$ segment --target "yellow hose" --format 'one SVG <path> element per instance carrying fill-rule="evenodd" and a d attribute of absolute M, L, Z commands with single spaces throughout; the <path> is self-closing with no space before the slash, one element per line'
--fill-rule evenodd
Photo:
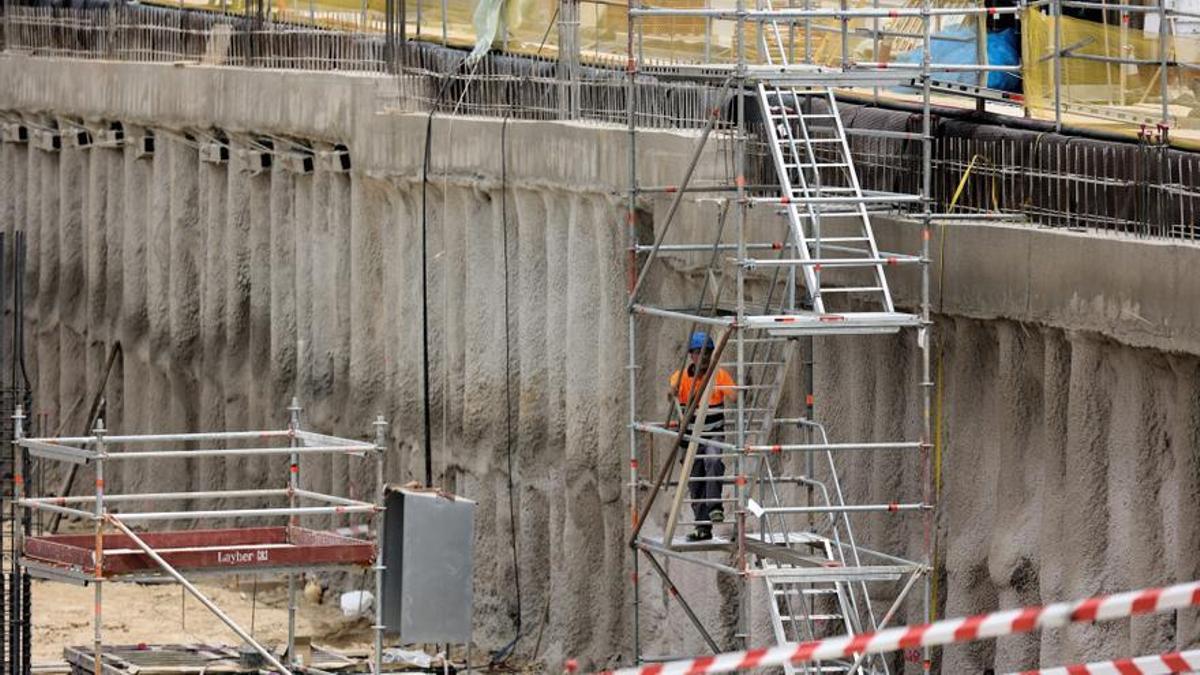
<path fill-rule="evenodd" d="M 944 361 L 940 341 L 937 349 L 935 373 L 934 428 L 934 475 L 935 503 L 939 503 L 942 483 L 943 431 L 943 383 Z M 946 225 L 942 222 L 939 242 L 938 261 L 938 314 L 942 311 L 944 295 L 944 277 L 945 263 Z M 977 160 L 989 161 L 977 153 L 970 160 L 956 187 L 947 211 L 949 213 L 955 209 L 976 164 Z M 930 621 L 936 620 L 939 592 L 938 575 L 936 574 L 938 554 L 935 537 L 933 574 L 931 590 Z M 993 176 L 991 195 L 994 209 L 999 210 L 999 202 L 997 185 Z"/>

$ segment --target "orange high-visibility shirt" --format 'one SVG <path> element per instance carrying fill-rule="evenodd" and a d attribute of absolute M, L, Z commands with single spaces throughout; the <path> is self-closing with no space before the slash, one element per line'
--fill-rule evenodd
<path fill-rule="evenodd" d="M 721 406 L 727 397 L 732 398 L 736 396 L 736 384 L 730 373 L 723 368 L 718 368 L 713 376 L 715 380 L 710 393 L 709 406 Z M 693 385 L 699 381 L 699 375 L 694 377 L 689 372 L 690 368 L 672 374 L 670 381 L 671 386 L 675 391 L 676 395 L 680 402 L 686 406 L 691 397 Z"/>

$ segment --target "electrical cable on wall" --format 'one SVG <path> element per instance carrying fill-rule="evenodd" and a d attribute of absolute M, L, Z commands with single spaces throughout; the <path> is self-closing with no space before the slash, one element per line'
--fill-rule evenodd
<path fill-rule="evenodd" d="M 511 351 L 510 328 L 508 323 L 510 290 L 507 207 L 507 130 L 511 117 L 511 107 L 502 119 L 501 134 L 501 186 L 504 289 L 505 343 L 505 365 L 506 426 L 507 434 L 506 443 L 508 494 L 514 579 L 517 604 L 514 639 L 495 652 L 489 665 L 494 666 L 506 660 L 515 649 L 524 633 L 522 611 L 522 588 L 520 578 L 513 473 L 513 447 L 510 357 Z M 559 7 L 557 5 L 537 50 L 539 56 L 546 43 L 550 31 L 558 16 Z M 540 628 L 538 642 L 540 647 Z"/>
<path fill-rule="evenodd" d="M 424 143 L 421 179 L 421 241 L 420 245 L 422 361 L 424 483 L 426 487 L 433 487 L 431 422 L 431 398 L 429 388 L 429 361 L 428 280 L 427 270 L 428 260 L 427 242 L 428 236 L 428 222 L 427 201 L 428 173 L 431 157 L 432 120 L 452 78 L 447 74 L 442 84 L 427 116 Z M 464 61 L 460 61 L 453 70 L 459 71 Z"/>
<path fill-rule="evenodd" d="M 505 340 L 505 357 L 506 371 L 505 386 L 506 408 L 506 447 L 511 537 L 514 575 L 517 598 L 516 632 L 517 636 L 514 640 L 514 647 L 522 632 L 521 584 L 520 580 L 514 487 L 512 398 L 511 387 L 511 344 L 509 315 L 510 299 L 510 287 L 507 208 L 507 130 L 510 118 L 506 116 L 502 122 L 501 135 L 501 183 L 504 290 Z"/>
<path fill-rule="evenodd" d="M 511 535 L 511 545 L 516 596 L 515 634 L 513 639 L 493 654 L 490 665 L 502 663 L 509 657 L 523 635 L 522 606 L 522 589 L 519 570 L 519 553 L 517 543 L 514 472 L 514 461 L 511 378 L 511 344 L 509 323 L 510 283 L 508 245 L 507 196 L 507 128 L 509 120 L 507 115 L 502 122 L 501 135 L 501 177 L 503 272 L 504 276 L 503 297 L 505 346 L 506 451 L 508 472 L 507 481 Z M 432 487 L 431 397 L 429 392 L 428 315 L 428 280 L 427 267 L 428 215 L 427 202 L 428 172 L 431 161 L 432 119 L 444 97 L 451 79 L 448 75 L 443 81 L 426 120 L 422 172 L 421 205 L 421 253 L 423 426 L 423 434 L 426 487 Z M 460 70 L 465 62 L 464 58 L 453 70 Z"/>
<path fill-rule="evenodd" d="M 510 657 L 524 634 L 522 585 L 520 577 L 515 498 L 511 371 L 511 335 L 509 316 L 511 289 L 508 243 L 507 166 L 507 131 L 512 113 L 503 117 L 501 129 L 501 184 L 503 267 L 503 299 L 505 347 L 506 455 L 512 559 L 516 600 L 515 634 L 512 640 L 494 653 L 490 662 L 492 666 L 502 663 Z M 428 172 L 431 161 L 432 119 L 444 97 L 451 79 L 448 75 L 443 81 L 426 120 L 422 172 L 421 212 L 422 338 L 423 433 L 426 486 L 432 486 L 431 398 L 429 393 L 428 318 L 428 282 L 427 267 L 428 215 L 427 202 Z M 541 41 L 543 47 L 557 15 L 557 8 Z M 453 70 L 460 70 L 467 60 L 462 59 Z M 459 103 L 467 93 L 465 89 Z M 478 63 L 472 66 L 473 73 Z"/>
<path fill-rule="evenodd" d="M 507 129 L 510 119 L 507 115 L 502 121 L 500 141 L 501 147 L 501 186 L 503 269 L 503 306 L 505 321 L 505 387 L 507 482 L 510 522 L 512 559 L 516 597 L 515 636 L 510 642 L 495 653 L 490 664 L 494 665 L 507 659 L 515 648 L 523 634 L 522 617 L 522 596 L 519 566 L 514 481 L 511 376 L 511 342 L 509 316 L 510 294 L 507 205 Z"/>

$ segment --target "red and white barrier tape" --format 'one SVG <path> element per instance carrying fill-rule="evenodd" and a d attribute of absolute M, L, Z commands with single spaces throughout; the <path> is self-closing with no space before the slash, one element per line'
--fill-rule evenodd
<path fill-rule="evenodd" d="M 860 653 L 871 654 L 992 638 L 1080 622 L 1084 623 L 1166 611 L 1200 605 L 1200 580 L 1163 588 L 1151 589 L 975 616 L 906 627 L 896 627 L 877 632 L 735 652 L 610 671 L 604 675 L 697 675 L 780 666 L 786 663 L 848 659 Z"/>
<path fill-rule="evenodd" d="M 1024 671 L 1019 675 L 1161 675 L 1200 672 L 1200 650 L 1190 650 L 1182 652 L 1178 652 L 1109 661 L 1036 670 Z"/>

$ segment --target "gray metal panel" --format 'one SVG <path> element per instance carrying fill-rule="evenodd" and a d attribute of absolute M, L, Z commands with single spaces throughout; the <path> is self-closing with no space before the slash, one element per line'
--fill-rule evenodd
<path fill-rule="evenodd" d="M 474 502 L 423 492 L 396 490 L 388 493 L 386 504 L 384 554 L 385 573 L 383 595 L 384 624 L 389 632 L 398 634 L 403 641 L 414 643 L 465 643 L 470 640 L 472 620 L 473 578 Z"/>

